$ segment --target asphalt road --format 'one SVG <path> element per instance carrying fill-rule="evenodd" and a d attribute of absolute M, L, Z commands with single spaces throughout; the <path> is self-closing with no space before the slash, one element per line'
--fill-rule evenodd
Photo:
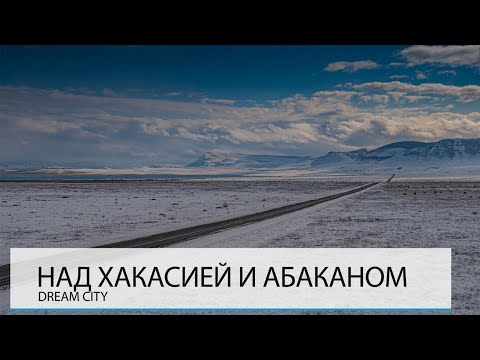
<path fill-rule="evenodd" d="M 288 205 L 256 213 L 225 220 L 204 224 L 167 232 L 114 243 L 98 246 L 98 248 L 151 248 L 162 247 L 199 237 L 236 227 L 258 222 L 297 211 L 352 194 L 363 190 L 378 184 L 380 182 L 373 182 L 368 184 L 346 191 L 324 197 Z M 10 285 L 10 264 L 0 266 L 0 286 Z"/>

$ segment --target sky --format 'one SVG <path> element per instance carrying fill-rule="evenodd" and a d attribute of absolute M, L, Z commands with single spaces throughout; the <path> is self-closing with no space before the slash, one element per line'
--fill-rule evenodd
<path fill-rule="evenodd" d="M 407 140 L 436 141 L 445 138 L 480 138 L 480 45 L 454 46 L 261 46 L 159 46 L 0 46 L 0 163 L 38 162 L 53 165 L 126 168 L 166 164 L 181 165 L 191 162 L 207 151 L 239 152 L 249 154 L 300 155 L 320 156 L 329 151 L 347 151 L 362 147 L 373 148 L 390 142 Z"/>

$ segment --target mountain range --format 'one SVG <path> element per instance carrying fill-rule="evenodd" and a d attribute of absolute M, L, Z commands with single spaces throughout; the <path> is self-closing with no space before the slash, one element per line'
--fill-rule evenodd
<path fill-rule="evenodd" d="M 296 167 L 311 168 L 353 166 L 367 166 L 371 165 L 392 167 L 399 166 L 424 166 L 429 164 L 436 165 L 442 164 L 451 165 L 458 163 L 472 163 L 480 165 L 480 139 L 446 139 L 435 142 L 401 141 L 389 144 L 370 150 L 364 148 L 345 152 L 331 152 L 319 157 L 299 156 L 250 155 L 237 153 L 215 152 L 206 152 L 195 161 L 186 166 L 193 168 L 223 167 L 256 168 Z"/>
<path fill-rule="evenodd" d="M 153 171 L 165 173 L 182 171 L 193 172 L 197 170 L 204 172 L 214 168 L 218 172 L 231 169 L 237 171 L 244 169 L 285 169 L 320 170 L 327 169 L 342 172 L 358 172 L 379 170 L 408 169 L 414 170 L 425 169 L 451 169 L 463 167 L 469 167 L 480 168 L 480 139 L 446 139 L 435 142 L 404 141 L 392 143 L 373 149 L 362 148 L 351 151 L 333 151 L 319 157 L 301 156 L 255 155 L 217 151 L 203 153 L 196 161 L 183 166 L 158 164 L 147 166 L 140 165 L 132 169 L 125 169 L 132 173 L 148 173 Z M 83 171 L 94 169 L 107 173 L 114 168 L 99 167 L 87 162 L 65 163 L 30 161 L 0 161 L 0 172 L 4 173 L 21 171 L 30 172 L 69 173 L 79 169 Z"/>

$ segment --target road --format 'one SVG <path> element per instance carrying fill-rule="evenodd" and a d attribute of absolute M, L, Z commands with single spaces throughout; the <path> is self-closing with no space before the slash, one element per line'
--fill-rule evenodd
<path fill-rule="evenodd" d="M 257 213 L 242 216 L 230 219 L 190 227 L 158 234 L 138 238 L 109 244 L 100 246 L 97 248 L 149 248 L 164 247 L 172 244 L 189 240 L 221 231 L 232 228 L 262 221 L 297 211 L 352 194 L 364 190 L 380 183 L 381 182 L 373 182 L 362 186 L 339 193 L 316 199 L 305 201 L 276 208 Z M 10 264 L 0 266 L 0 286 L 10 285 Z"/>

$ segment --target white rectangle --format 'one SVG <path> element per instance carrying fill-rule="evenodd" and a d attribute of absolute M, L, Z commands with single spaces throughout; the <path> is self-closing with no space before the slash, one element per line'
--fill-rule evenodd
<path fill-rule="evenodd" d="M 11 309 L 298 309 L 383 309 L 387 310 L 416 309 L 451 309 L 451 249 L 437 248 L 424 249 L 416 248 L 402 249 L 382 248 L 345 249 L 333 248 L 190 249 L 176 248 L 141 249 L 11 249 Z M 246 275 L 253 267 L 255 275 L 255 284 L 252 273 L 247 279 Z M 41 287 L 39 281 L 39 267 L 43 276 Z M 111 268 L 109 275 L 105 279 L 100 269 L 105 273 Z M 137 276 L 134 286 L 134 266 Z M 75 285 L 87 285 L 87 281 L 91 288 Z M 145 266 L 144 272 L 137 274 Z"/>

